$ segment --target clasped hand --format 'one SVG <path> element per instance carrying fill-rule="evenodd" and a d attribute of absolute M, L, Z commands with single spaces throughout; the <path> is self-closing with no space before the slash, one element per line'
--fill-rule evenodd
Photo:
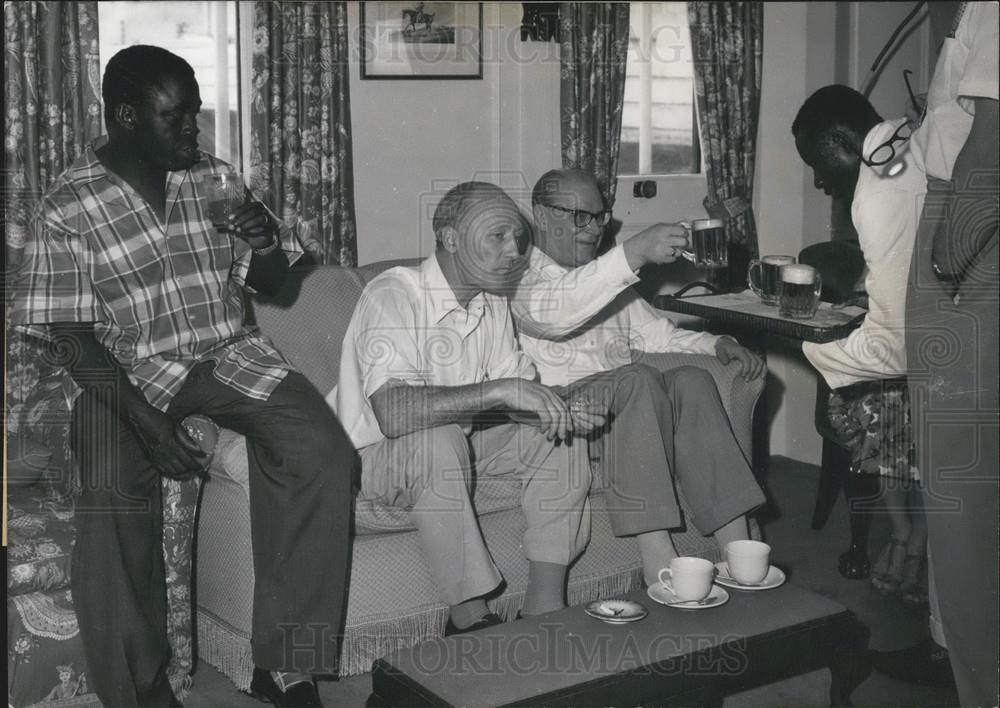
<path fill-rule="evenodd" d="M 514 386 L 508 404 L 512 410 L 522 411 L 538 418 L 538 425 L 548 440 L 567 440 L 574 436 L 584 436 L 607 423 L 607 407 L 584 396 L 567 394 L 565 399 L 551 388 L 535 382 L 519 379 L 513 381 Z"/>
<path fill-rule="evenodd" d="M 205 469 L 208 456 L 188 434 L 180 423 L 161 411 L 151 408 L 142 414 L 141 419 L 135 416 L 130 419 L 132 426 L 155 469 L 162 474 L 173 479 L 186 480 L 202 473 Z"/>

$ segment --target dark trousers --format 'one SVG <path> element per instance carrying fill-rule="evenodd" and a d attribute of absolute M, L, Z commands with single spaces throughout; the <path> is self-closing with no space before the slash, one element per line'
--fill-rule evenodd
<path fill-rule="evenodd" d="M 945 638 L 962 705 L 998 705 L 998 578 L 1000 571 L 998 544 L 998 516 L 1000 512 L 998 425 L 1000 418 L 1000 390 L 998 386 L 998 320 L 1000 309 L 998 238 L 996 232 L 965 277 L 956 304 L 933 273 L 931 255 L 934 223 L 925 210 L 913 254 L 907 295 L 906 336 L 913 432 L 924 494 L 932 568 Z"/>
<path fill-rule="evenodd" d="M 196 412 L 247 437 L 255 582 L 252 645 L 255 664 L 266 669 L 292 669 L 313 673 L 336 673 L 346 598 L 352 482 L 359 462 L 349 439 L 323 398 L 300 373 L 289 373 L 265 402 L 247 397 L 214 379 L 212 364 L 195 366 L 167 411 L 177 420 Z M 83 492 L 78 503 L 76 544 L 73 555 L 72 590 L 91 680 L 102 703 L 115 706 L 170 706 L 173 697 L 165 675 L 170 653 L 166 631 L 166 603 L 162 543 L 161 480 L 132 431 L 91 395 L 86 393 L 75 403 L 73 415 L 73 443 L 82 475 Z"/>
<path fill-rule="evenodd" d="M 735 438 L 712 375 L 700 368 L 688 366 L 661 371 L 643 364 L 633 364 L 586 377 L 568 386 L 573 395 L 585 395 L 603 402 L 611 411 L 611 422 L 599 440 L 603 472 L 609 484 L 606 496 L 613 531 L 617 537 L 674 528 L 684 523 L 674 487 L 678 483 L 692 511 L 694 524 L 705 536 L 763 503 L 765 498 Z"/>

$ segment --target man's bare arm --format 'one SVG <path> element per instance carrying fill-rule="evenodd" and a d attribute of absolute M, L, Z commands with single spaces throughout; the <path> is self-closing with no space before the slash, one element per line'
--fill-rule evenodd
<path fill-rule="evenodd" d="M 58 323 L 48 326 L 53 338 L 52 347 L 57 363 L 66 368 L 76 383 L 87 393 L 96 397 L 135 432 L 157 470 L 163 474 L 176 478 L 188 477 L 202 469 L 205 458 L 199 447 L 173 419 L 149 404 L 144 395 L 132 384 L 123 368 L 114 361 L 109 352 L 95 337 L 92 323 Z"/>
<path fill-rule="evenodd" d="M 991 236 L 996 233 L 998 226 L 998 209 L 997 192 L 1000 185 L 1000 168 L 998 162 L 998 100 L 978 97 L 975 101 L 975 115 L 970 133 L 954 164 L 952 176 L 953 190 L 946 198 L 946 216 L 937 223 L 933 243 L 933 261 L 941 276 L 960 281 L 964 273 L 976 259 Z"/>
<path fill-rule="evenodd" d="M 525 412 L 537 415 L 539 425 L 549 438 L 565 439 L 573 432 L 573 425 L 568 407 L 554 391 L 540 384 L 522 379 L 512 378 L 460 386 L 410 386 L 403 382 L 390 381 L 378 389 L 370 398 L 374 412 L 384 435 L 391 439 L 422 430 L 449 424 L 467 424 L 484 411 Z"/>

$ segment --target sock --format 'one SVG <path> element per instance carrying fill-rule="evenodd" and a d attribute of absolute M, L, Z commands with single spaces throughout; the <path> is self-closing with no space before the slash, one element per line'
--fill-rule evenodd
<path fill-rule="evenodd" d="M 277 686 L 283 693 L 296 684 L 313 681 L 310 675 L 293 671 L 270 671 L 271 675 Z"/>
<path fill-rule="evenodd" d="M 467 628 L 488 614 L 488 608 L 484 599 L 480 597 L 471 599 L 450 607 L 450 617 L 453 624 L 459 629 Z"/>
<path fill-rule="evenodd" d="M 567 571 L 567 566 L 562 564 L 529 560 L 529 577 L 521 612 L 522 616 L 537 615 L 560 609 L 565 608 L 564 593 Z"/>
<path fill-rule="evenodd" d="M 657 530 L 636 535 L 643 564 L 643 576 L 648 587 L 659 582 L 658 574 L 660 570 L 669 566 L 671 560 L 678 556 L 670 535 L 667 530 Z"/>

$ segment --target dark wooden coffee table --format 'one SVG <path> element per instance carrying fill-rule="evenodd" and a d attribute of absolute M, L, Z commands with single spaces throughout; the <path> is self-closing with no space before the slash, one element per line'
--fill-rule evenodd
<path fill-rule="evenodd" d="M 469 634 L 431 640 L 374 662 L 370 705 L 417 706 L 614 705 L 718 704 L 723 696 L 827 666 L 832 672 L 831 698 L 834 705 L 848 705 L 851 691 L 867 674 L 867 630 L 844 606 L 809 591 L 788 584 L 774 590 L 754 592 L 730 591 L 730 602 L 720 607 L 698 610 L 680 610 L 659 605 L 639 590 L 627 596 L 648 608 L 650 614 L 639 622 L 613 626 L 587 616 L 581 606 L 534 618 L 528 618 Z"/>

